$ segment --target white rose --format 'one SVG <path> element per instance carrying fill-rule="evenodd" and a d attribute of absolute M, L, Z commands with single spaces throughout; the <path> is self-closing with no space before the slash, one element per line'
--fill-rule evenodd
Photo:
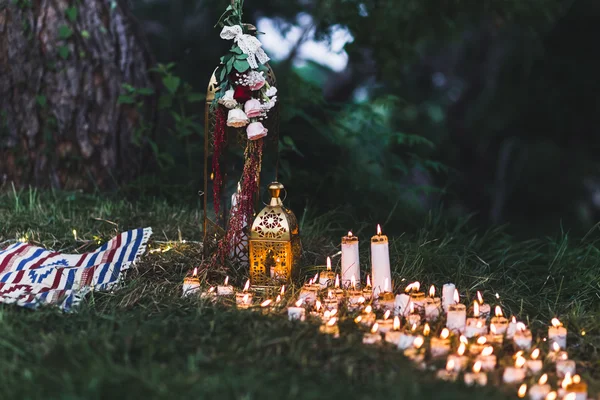
<path fill-rule="evenodd" d="M 268 87 L 270 88 L 266 90 L 266 96 L 271 97 L 276 95 L 277 93 L 277 88 L 275 86 Z"/>
<path fill-rule="evenodd" d="M 220 98 L 218 102 L 223 105 L 228 109 L 232 109 L 238 105 L 238 102 L 234 99 L 233 94 L 234 96 L 234 90 L 232 89 L 228 89 L 230 90 L 227 90 L 222 98 Z"/>
<path fill-rule="evenodd" d="M 248 117 L 243 110 L 236 108 L 229 110 L 227 121 L 227 126 L 238 128 L 244 127 L 244 126 L 248 125 L 249 121 Z"/>

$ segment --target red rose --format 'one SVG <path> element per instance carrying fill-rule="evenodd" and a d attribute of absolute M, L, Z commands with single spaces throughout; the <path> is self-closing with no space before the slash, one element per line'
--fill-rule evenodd
<path fill-rule="evenodd" d="M 235 88 L 233 98 L 239 103 L 244 103 L 249 100 L 252 96 L 252 92 L 249 87 L 241 86 L 240 85 Z"/>

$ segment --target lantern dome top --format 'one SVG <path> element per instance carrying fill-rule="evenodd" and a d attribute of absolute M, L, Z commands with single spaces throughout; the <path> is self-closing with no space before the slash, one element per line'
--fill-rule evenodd
<path fill-rule="evenodd" d="M 290 241 L 293 237 L 298 235 L 299 231 L 297 220 L 295 216 L 291 211 L 284 207 L 280 195 L 285 186 L 278 182 L 272 182 L 268 188 L 271 195 L 271 199 L 268 205 L 259 212 L 253 222 L 250 233 L 250 240 L 257 240 L 284 241 Z"/>

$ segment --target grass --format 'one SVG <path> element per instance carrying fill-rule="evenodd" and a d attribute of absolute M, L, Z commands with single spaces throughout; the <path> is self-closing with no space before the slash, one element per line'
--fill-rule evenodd
<path fill-rule="evenodd" d="M 89 296 L 77 313 L 64 314 L 49 308 L 32 312 L 11 306 L 0 307 L 0 384 L 4 398 L 59 399 L 142 398 L 322 399 L 327 398 L 495 399 L 514 398 L 515 389 L 506 390 L 491 386 L 480 390 L 434 380 L 430 374 L 418 371 L 395 349 L 362 346 L 360 332 L 351 321 L 341 325 L 342 337 L 336 340 L 318 333 L 318 325 L 291 323 L 286 318 L 180 298 L 180 284 L 187 271 L 201 263 L 199 213 L 196 207 L 170 205 L 158 200 L 143 199 L 134 204 L 113 198 L 34 190 L 0 194 L 0 245 L 25 236 L 33 243 L 69 252 L 88 252 L 120 231 L 143 226 L 153 226 L 155 243 L 186 239 L 189 243 L 176 243 L 169 252 L 147 254 L 128 275 L 123 288 L 112 293 L 95 293 Z M 420 231 L 395 238 L 391 245 L 396 283 L 401 284 L 414 280 L 439 286 L 451 280 L 470 298 L 480 289 L 491 303 L 496 292 L 506 312 L 527 320 L 535 331 L 543 331 L 552 316 L 559 316 L 570 330 L 570 354 L 580 362 L 582 374 L 595 394 L 600 388 L 600 369 L 597 361 L 600 342 L 599 272 L 598 233 L 592 232 L 582 239 L 571 238 L 566 234 L 527 241 L 516 241 L 499 228 L 483 232 L 471 231 L 466 224 L 448 223 L 432 216 Z M 344 230 L 332 224 L 334 214 L 317 218 L 306 218 L 302 231 L 306 250 L 304 265 L 321 264 L 325 255 L 336 253 L 336 243 Z M 367 261 L 367 231 L 359 232 L 363 239 L 364 265 Z M 236 276 L 238 285 L 245 278 Z M 77 229 L 77 241 L 71 230 Z M 214 282 L 223 278 L 214 274 Z"/>

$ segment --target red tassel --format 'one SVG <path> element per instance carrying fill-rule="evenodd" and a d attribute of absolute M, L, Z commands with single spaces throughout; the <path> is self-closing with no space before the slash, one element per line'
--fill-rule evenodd
<path fill-rule="evenodd" d="M 225 111 L 222 106 L 218 106 L 215 116 L 215 125 L 213 133 L 213 143 L 214 151 L 212 161 L 212 168 L 214 176 L 213 179 L 213 196 L 214 208 L 217 219 L 220 209 L 220 202 L 223 183 L 221 170 L 219 161 L 225 146 L 226 118 Z"/>

